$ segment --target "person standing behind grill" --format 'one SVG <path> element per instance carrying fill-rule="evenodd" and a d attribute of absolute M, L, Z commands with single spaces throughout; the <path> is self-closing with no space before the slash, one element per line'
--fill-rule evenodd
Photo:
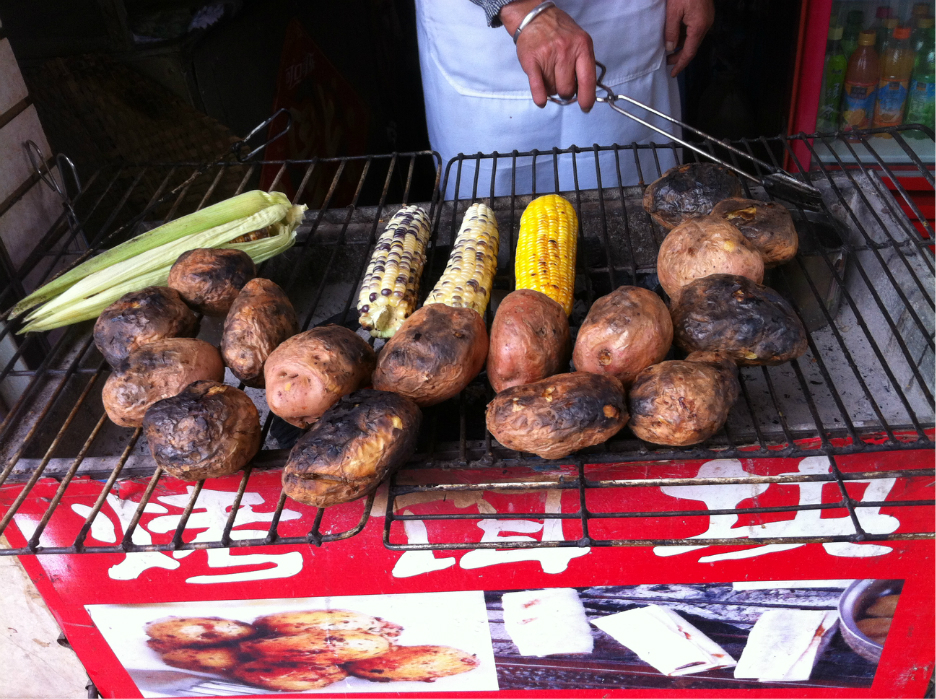
<path fill-rule="evenodd" d="M 551 148 L 627 145 L 667 139 L 600 104 L 595 110 L 595 58 L 608 67 L 603 82 L 617 94 L 628 95 L 678 119 L 682 115 L 675 77 L 695 54 L 714 17 L 713 0 L 562 0 L 563 9 L 550 2 L 533 0 L 416 0 L 419 54 L 430 143 L 445 163 L 456 155 L 499 152 L 495 177 L 495 195 L 531 193 L 536 176 L 536 192 L 554 191 L 556 178 Z M 571 154 L 558 157 L 559 190 L 578 188 L 587 189 L 599 186 L 593 152 L 576 155 L 574 171 Z M 618 185 L 614 152 L 600 154 L 601 186 Z M 618 159 L 623 185 L 636 184 L 640 178 L 631 152 L 622 152 Z M 467 160 L 462 166 L 458 198 L 471 198 L 477 161 Z M 490 193 L 492 160 L 481 160 L 478 181 L 479 197 Z M 651 151 L 641 152 L 641 166 L 644 182 L 657 178 L 657 166 Z M 629 106 L 634 114 L 675 134 L 674 125 Z M 535 174 L 533 157 L 518 158 L 513 169 L 510 152 L 548 151 L 536 159 Z M 552 93 L 568 99 L 577 94 L 577 105 L 562 106 L 546 101 Z M 458 163 L 453 163 L 445 197 L 454 198 Z M 657 153 L 663 171 L 676 163 L 671 150 Z M 491 31 L 503 25 L 507 32 Z"/>

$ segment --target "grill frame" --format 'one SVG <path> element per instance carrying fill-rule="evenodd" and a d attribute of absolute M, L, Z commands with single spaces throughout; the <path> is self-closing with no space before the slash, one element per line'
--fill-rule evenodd
<path fill-rule="evenodd" d="M 388 488 L 383 544 L 393 550 L 471 549 L 618 545 L 761 545 L 766 543 L 819 543 L 932 539 L 933 531 L 883 535 L 866 532 L 858 519 L 858 510 L 886 504 L 855 501 L 846 490 L 846 482 L 881 478 L 913 479 L 933 476 L 931 468 L 842 473 L 835 457 L 859 453 L 933 449 L 933 419 L 922 421 L 866 324 L 842 274 L 821 245 L 819 256 L 843 292 L 843 304 L 852 309 L 884 373 L 910 418 L 908 423 L 890 424 L 879 407 L 834 322 L 828 324 L 866 400 L 880 420 L 877 428 L 853 424 L 847 404 L 810 332 L 810 350 L 844 425 L 829 429 L 809 387 L 809 374 L 796 359 L 791 368 L 812 417 L 814 430 L 801 431 L 788 423 L 777 392 L 780 390 L 766 367 L 758 368 L 781 426 L 770 434 L 752 417 L 753 439 L 724 430 L 703 445 L 683 449 L 659 448 L 630 437 L 581 452 L 557 463 L 515 453 L 496 445 L 486 431 L 482 440 L 467 439 L 470 403 L 477 403 L 478 393 L 494 395 L 482 378 L 465 390 L 476 394 L 472 400 L 462 393 L 456 400 L 459 438 L 439 449 L 435 437 L 440 412 L 407 469 L 529 466 L 542 471 L 559 465 L 574 467 L 576 478 L 516 485 L 518 490 L 578 490 L 579 513 L 398 515 L 393 507 L 398 498 L 414 492 L 476 492 L 507 487 L 496 479 L 475 484 L 439 483 L 419 486 L 401 482 L 395 475 Z M 88 326 L 29 337 L 0 371 L 0 379 L 29 378 L 29 388 L 0 425 L 0 452 L 8 457 L 0 476 L 0 486 L 24 482 L 21 492 L 0 520 L 1 534 L 41 477 L 60 477 L 60 484 L 42 519 L 24 547 L 0 550 L 0 556 L 38 553 L 132 552 L 310 543 L 316 546 L 357 535 L 367 523 L 375 496 L 367 498 L 357 526 L 339 532 L 322 533 L 324 510 L 318 510 L 306 537 L 282 536 L 277 532 L 286 497 L 282 492 L 265 537 L 231 540 L 242 495 L 253 471 L 281 467 L 289 450 L 264 450 L 242 476 L 234 504 L 218 541 L 188 542 L 182 539 L 188 518 L 196 507 L 204 482 L 197 483 L 171 542 L 149 545 L 134 544 L 131 538 L 164 472 L 151 466 L 126 467 L 138 443 L 141 430 L 134 430 L 112 468 L 98 472 L 81 466 L 99 435 L 106 428 L 106 414 L 96 421 L 78 454 L 66 458 L 71 463 L 59 469 L 59 458 L 49 467 L 63 438 L 108 369 L 102 360 L 88 365 L 92 353 Z M 359 284 L 383 214 L 386 217 L 400 204 L 408 204 L 418 161 L 429 159 L 435 164 L 434 192 L 428 206 L 433 228 L 426 274 L 445 265 L 440 243 L 445 229 L 452 238 L 460 220 L 459 212 L 480 198 L 510 211 L 499 221 L 509 259 L 495 286 L 512 289 L 514 244 L 523 197 L 487 198 L 480 192 L 477 173 L 471 185 L 470 198 L 442 201 L 451 176 L 460 192 L 464 163 L 508 159 L 514 170 L 518 158 L 552 158 L 556 189 L 538 189 L 537 194 L 558 190 L 558 157 L 570 155 L 576 161 L 601 154 L 631 154 L 638 166 L 641 188 L 646 185 L 638 154 L 649 150 L 659 172 L 661 153 L 680 157 L 675 145 L 642 145 L 561 149 L 520 153 L 460 156 L 447 164 L 443 175 L 437 155 L 430 151 L 307 161 L 247 162 L 227 161 L 157 165 L 169 173 L 156 185 L 143 210 L 121 226 L 115 226 L 122 209 L 144 179 L 149 165 L 130 175 L 130 186 L 115 195 L 120 205 L 104 218 L 89 247 L 98 250 L 128 235 L 140 221 L 169 204 L 165 220 L 181 213 L 196 181 L 209 180 L 203 195 L 197 197 L 197 209 L 221 192 L 221 182 L 235 167 L 244 171 L 234 194 L 245 188 L 261 167 L 276 168 L 270 189 L 279 188 L 290 169 L 303 171 L 293 199 L 300 200 L 318 169 L 336 169 L 327 187 L 316 195 L 320 206 L 307 213 L 301 242 L 296 246 L 300 261 L 308 261 L 319 245 L 331 249 L 329 260 L 304 315 L 301 308 L 302 329 L 308 329 L 322 300 L 338 255 L 349 246 L 364 246 L 355 278 Z M 932 384 L 921 374 L 896 322 L 861 261 L 861 254 L 870 254 L 884 271 L 899 300 L 922 335 L 931 355 L 933 336 L 931 311 L 922 319 L 881 252 L 892 250 L 932 309 L 933 299 L 920 277 L 920 270 L 907 260 L 910 253 L 923 261 L 923 273 L 933 285 L 932 228 L 867 138 L 881 129 L 857 135 L 855 145 L 839 136 L 825 136 L 843 142 L 857 163 L 851 167 L 838 154 L 833 155 L 847 182 L 851 183 L 888 238 L 882 244 L 843 195 L 840 178 L 818 158 L 822 135 L 744 139 L 737 144 L 751 154 L 766 152 L 775 167 L 785 157 L 803 178 L 826 180 L 833 203 L 842 206 L 864 246 L 845 244 L 885 324 L 930 406 L 933 399 Z M 589 535 L 589 523 L 601 518 L 685 517 L 711 514 L 750 514 L 805 509 L 845 509 L 855 530 L 851 535 L 780 537 L 775 539 L 601 539 Z M 821 482 L 836 483 L 841 499 L 821 506 L 684 511 L 591 513 L 586 506 L 586 492 L 599 488 L 653 486 Z M 658 478 L 602 481 L 587 478 L 585 465 L 721 458 L 829 456 L 830 473 L 800 476 L 753 476 L 741 479 Z M 394 522 L 435 519 L 578 519 L 583 536 L 563 541 L 395 543 L 390 531 Z M 106 480 L 73 545 L 56 547 L 41 545 L 42 534 L 76 475 L 100 476 Z M 149 475 L 149 481 L 129 526 L 117 546 L 85 544 L 93 522 L 120 477 Z M 79 248 L 88 221 L 120 179 L 116 174 L 90 209 L 91 212 L 72 226 L 64 213 L 36 252 L 12 278 L 18 281 L 0 294 L 0 308 L 12 305 L 12 292 L 22 285 L 23 278 L 46 257 L 55 264 L 68 256 L 78 261 L 89 254 Z M 636 280 L 654 271 L 639 265 L 631 247 L 629 270 L 614 264 L 606 208 L 614 202 L 606 197 L 607 188 L 585 193 L 575 185 L 569 198 L 581 212 L 584 194 L 596 194 L 606 267 L 589 267 L 584 254 L 579 256 L 579 276 L 607 275 L 612 289 L 626 278 Z M 89 376 L 77 400 L 58 426 L 56 435 L 33 467 L 15 469 L 45 423 L 56 418 L 52 409 L 62 398 L 64 387 L 77 377 Z M 866 179 L 900 221 L 904 232 L 902 241 L 893 235 L 859 184 Z M 930 238 L 918 235 L 911 222 L 893 208 L 899 201 L 883 195 L 883 183 L 874 172 L 884 172 L 895 184 L 901 199 Z M 371 169 L 387 164 L 375 206 L 362 206 L 362 193 Z M 901 135 L 916 125 L 887 130 L 908 154 L 916 172 L 932 185 L 933 177 Z M 799 254 L 795 262 L 828 321 L 833 317 Z M 16 360 L 28 353 L 32 342 L 46 358 L 34 369 L 16 369 Z M 355 286 L 334 319 L 353 324 Z M 85 195 L 107 174 L 100 170 L 90 178 L 73 203 L 79 208 Z M 755 416 L 752 388 L 743 377 L 740 402 Z M 934 500 L 888 501 L 886 507 L 932 507 Z M 294 262 L 284 285 L 288 293 L 298 281 L 301 265 Z M 858 143 L 872 156 L 875 168 L 862 163 L 855 149 Z M 16 420 L 29 416 L 31 426 L 23 435 L 12 429 Z M 618 177 L 616 188 L 621 209 L 626 212 L 626 189 Z M 47 380 L 54 388 L 36 405 L 29 394 L 41 392 Z M 356 183 L 342 182 L 345 171 L 361 170 Z M 349 202 L 343 207 L 332 207 L 344 186 Z M 634 242 L 627 215 L 622 217 L 628 243 Z M 810 154 L 811 172 L 803 167 L 798 152 Z M 175 186 L 170 183 L 175 172 L 191 173 Z M 268 415 L 262 430 L 266 442 L 272 422 Z M 354 237 L 363 214 L 365 237 Z M 580 223 L 580 251 L 588 242 Z M 0 328 L 0 342 L 15 325 Z M 663 239 L 658 230 L 652 228 L 653 243 Z M 795 212 L 810 227 L 809 219 L 803 211 Z"/>

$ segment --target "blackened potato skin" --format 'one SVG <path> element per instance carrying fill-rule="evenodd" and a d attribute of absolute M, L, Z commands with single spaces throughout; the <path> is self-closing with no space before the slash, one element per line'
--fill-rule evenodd
<path fill-rule="evenodd" d="M 727 355 L 740 366 L 778 365 L 800 356 L 808 349 L 805 329 L 788 302 L 773 289 L 736 275 L 717 274 L 698 279 L 683 288 L 680 300 L 672 309 L 675 343 L 687 352 L 702 351 L 720 352 Z"/>
<path fill-rule="evenodd" d="M 105 309 L 97 319 L 93 332 L 94 343 L 111 367 L 116 367 L 134 351 L 142 345 L 164 339 L 178 337 L 191 338 L 197 334 L 199 325 L 197 317 L 185 303 L 177 291 L 168 287 L 151 286 L 125 295 Z"/>
<path fill-rule="evenodd" d="M 798 247 L 798 235 L 789 212 L 785 207 L 774 202 L 737 198 L 732 198 L 719 202 L 713 209 L 712 216 L 721 218 L 738 228 L 745 238 L 750 241 L 763 257 L 765 267 L 773 267 L 787 262 L 795 257 Z"/>
<path fill-rule="evenodd" d="M 644 193 L 643 204 L 645 210 L 663 227 L 668 230 L 691 218 L 709 214 L 717 203 L 724 199 L 743 196 L 743 188 L 740 180 L 734 172 L 722 166 L 710 163 L 693 163 L 671 168 L 660 178 L 649 185 Z"/>
<path fill-rule="evenodd" d="M 486 418 L 487 428 L 498 441 L 509 449 L 536 454 L 545 459 L 559 459 L 583 448 L 604 442 L 618 432 L 628 420 L 623 387 L 620 381 L 612 376 L 582 372 L 554 375 L 533 383 L 513 387 L 500 392 L 487 407 Z"/>
<path fill-rule="evenodd" d="M 185 480 L 196 480 L 229 475 L 241 469 L 255 456 L 261 445 L 261 429 L 258 411 L 249 397 L 236 387 L 213 381 L 202 380 L 192 383 L 177 395 L 154 403 L 145 413 L 143 427 L 154 461 L 172 476 Z"/>
<path fill-rule="evenodd" d="M 221 346 L 222 356 L 234 375 L 248 386 L 259 388 L 264 387 L 263 364 L 276 347 L 299 331 L 298 319 L 290 300 L 278 285 L 268 279 L 256 278 L 246 284 L 236 298 L 225 319 Z"/>
<path fill-rule="evenodd" d="M 415 450 L 422 415 L 420 409 L 412 400 L 394 393 L 370 389 L 363 389 L 345 396 L 319 419 L 292 449 L 283 473 L 283 484 L 286 494 L 299 502 L 320 507 L 351 501 L 372 492 L 387 475 L 405 462 Z"/>
<path fill-rule="evenodd" d="M 167 285 L 177 290 L 186 302 L 192 307 L 208 316 L 224 317 L 244 285 L 256 276 L 256 267 L 250 256 L 241 250 L 224 248 L 196 248 L 180 255 L 170 269 Z"/>
<path fill-rule="evenodd" d="M 471 382 L 484 366 L 488 351 L 488 333 L 483 319 L 480 314 L 469 308 L 455 308 L 442 304 L 429 304 L 418 310 L 406 320 L 397 332 L 381 350 L 373 377 L 373 388 L 395 392 L 410 398 L 423 407 L 437 404 L 455 396 Z"/>

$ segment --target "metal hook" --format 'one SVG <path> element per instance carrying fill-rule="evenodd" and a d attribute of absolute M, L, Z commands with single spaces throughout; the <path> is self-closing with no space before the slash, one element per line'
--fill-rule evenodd
<path fill-rule="evenodd" d="M 53 173 L 49 168 L 43 153 L 39 146 L 32 140 L 27 140 L 22 144 L 27 157 L 34 172 L 39 178 L 43 182 L 62 199 L 63 205 L 70 227 L 79 231 L 83 237 L 76 214 L 67 191 L 66 170 L 70 171 L 76 190 L 76 196 L 81 194 L 82 188 L 76 167 L 71 159 L 60 153 L 55 158 L 62 182 L 60 184 Z"/>
<path fill-rule="evenodd" d="M 236 159 L 242 163 L 247 161 L 271 143 L 277 140 L 286 134 L 291 128 L 292 120 L 290 112 L 285 108 L 281 108 L 271 116 L 261 123 L 248 133 L 244 140 L 235 143 L 232 147 L 232 151 Z M 286 114 L 286 123 L 284 128 L 277 134 L 249 152 L 243 155 L 243 149 L 247 148 L 249 140 L 272 123 L 281 114 Z"/>
<path fill-rule="evenodd" d="M 606 66 L 600 62 L 596 61 L 596 65 L 598 72 L 596 79 L 596 86 L 605 91 L 606 95 L 597 97 L 596 100 L 600 102 L 613 101 L 614 93 L 608 87 L 604 85 L 602 81 L 606 72 Z M 569 105 L 577 101 L 577 94 L 568 99 L 564 99 L 558 96 L 548 96 L 547 99 L 552 102 L 562 106 Z"/>

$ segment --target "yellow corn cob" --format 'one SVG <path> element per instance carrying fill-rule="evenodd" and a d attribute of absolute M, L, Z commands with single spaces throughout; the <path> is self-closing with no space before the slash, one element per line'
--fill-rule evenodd
<path fill-rule="evenodd" d="M 250 242 L 270 237 L 276 234 L 273 225 L 262 228 L 243 235 L 229 241 L 229 244 L 237 244 Z"/>
<path fill-rule="evenodd" d="M 393 336 L 405 320 L 416 308 L 420 278 L 426 258 L 425 250 L 430 234 L 430 222 L 427 212 L 418 206 L 408 206 L 399 210 L 390 221 L 378 240 L 364 278 L 358 301 L 359 323 L 375 337 L 389 338 Z"/>
<path fill-rule="evenodd" d="M 465 215 L 451 252 L 445 271 L 425 301 L 425 305 L 439 303 L 458 308 L 470 308 L 483 315 L 490 298 L 492 284 L 496 272 L 499 243 L 499 234 L 494 213 L 486 204 L 478 203 L 470 206 Z"/>
<path fill-rule="evenodd" d="M 575 210 L 567 200 L 558 195 L 550 194 L 535 199 L 527 206 L 521 217 L 515 264 L 516 288 L 536 290 L 558 302 L 568 315 L 572 312 L 575 272 L 578 222 Z"/>

